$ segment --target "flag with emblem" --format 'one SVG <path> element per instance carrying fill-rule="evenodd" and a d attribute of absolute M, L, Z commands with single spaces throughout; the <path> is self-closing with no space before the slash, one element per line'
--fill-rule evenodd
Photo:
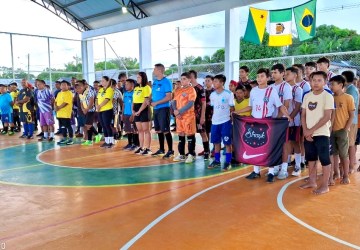
<path fill-rule="evenodd" d="M 270 118 L 262 119 L 257 119 L 249 117 L 242 117 L 234 114 L 233 119 L 233 137 L 234 157 L 238 162 L 260 166 L 274 166 L 282 163 L 282 155 L 283 145 L 286 141 L 287 137 L 287 131 L 289 123 L 287 119 L 282 118 L 274 119 Z"/>
<path fill-rule="evenodd" d="M 278 10 L 270 11 L 270 29 L 269 42 L 269 46 L 284 46 L 291 45 L 292 43 L 292 9 L 286 9 L 282 10 Z"/>
<path fill-rule="evenodd" d="M 316 0 L 313 0 L 308 2 L 294 8 L 295 24 L 296 22 L 297 31 L 299 40 L 302 41 L 313 38 L 315 36 L 316 26 Z"/>
<path fill-rule="evenodd" d="M 250 7 L 248 21 L 244 37 L 244 40 L 250 42 L 257 44 L 261 44 L 263 40 L 266 24 L 267 19 L 268 15 L 268 11 L 266 10 L 262 10 Z"/>

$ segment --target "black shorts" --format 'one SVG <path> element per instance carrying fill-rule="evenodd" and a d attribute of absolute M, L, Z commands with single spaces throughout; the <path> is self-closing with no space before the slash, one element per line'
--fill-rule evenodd
<path fill-rule="evenodd" d="M 137 129 L 135 123 L 136 122 L 130 122 L 130 117 L 132 116 L 128 115 L 123 115 L 123 117 L 124 131 L 127 133 L 133 133 L 137 131 Z"/>
<path fill-rule="evenodd" d="M 209 121 L 205 121 L 205 129 L 207 134 L 210 134 L 211 132 L 212 121 L 210 119 Z"/>
<path fill-rule="evenodd" d="M 154 109 L 154 127 L 156 132 L 160 132 L 165 133 L 170 132 L 170 108 L 162 108 L 158 109 Z"/>
<path fill-rule="evenodd" d="M 27 112 L 20 112 L 20 118 L 21 122 L 26 123 L 33 123 L 34 121 L 34 119 L 32 118 L 34 118 L 32 114 Z"/>
<path fill-rule="evenodd" d="M 293 126 L 288 128 L 288 139 L 289 141 L 300 142 L 300 127 L 298 126 Z"/>
<path fill-rule="evenodd" d="M 304 143 L 305 153 L 305 157 L 307 161 L 316 161 L 319 159 L 323 167 L 331 164 L 330 157 L 330 138 L 327 136 L 314 136 L 312 142 L 308 141 L 305 138 Z"/>
<path fill-rule="evenodd" d="M 85 116 L 85 125 L 93 125 L 93 124 L 95 120 L 95 112 L 88 112 Z"/>
<path fill-rule="evenodd" d="M 149 114 L 150 114 L 148 105 L 139 115 L 140 116 L 135 116 L 134 119 L 135 122 L 149 122 L 150 120 Z M 134 111 L 137 112 L 140 108 L 142 105 L 142 103 L 134 103 Z"/>

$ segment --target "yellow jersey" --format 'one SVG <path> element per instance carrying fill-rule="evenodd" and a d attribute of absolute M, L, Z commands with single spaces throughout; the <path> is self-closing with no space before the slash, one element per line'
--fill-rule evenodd
<path fill-rule="evenodd" d="M 111 109 L 112 111 L 113 107 L 113 102 L 114 90 L 109 86 L 107 89 L 101 88 L 98 93 L 97 96 L 97 104 L 100 105 L 103 101 L 107 99 L 109 100 L 105 105 L 100 108 L 99 112 L 106 111 Z"/>
<path fill-rule="evenodd" d="M 55 100 L 56 106 L 59 106 L 63 104 L 63 103 L 67 103 L 67 105 L 61 109 L 58 110 L 56 114 L 57 116 L 57 118 L 71 118 L 72 111 L 73 105 L 73 96 L 71 91 L 67 90 L 68 91 L 63 91 L 59 92 Z"/>
<path fill-rule="evenodd" d="M 12 98 L 14 103 L 13 108 L 14 109 L 15 109 L 19 110 L 19 106 L 15 104 L 15 101 L 19 93 L 19 92 L 17 89 L 16 91 L 10 92 L 10 94 Z"/>
<path fill-rule="evenodd" d="M 240 102 L 239 103 L 236 99 L 235 102 L 235 111 L 236 111 L 240 110 L 249 106 L 249 99 L 244 99 Z M 251 116 L 251 111 L 247 112 L 241 113 L 238 115 L 243 116 Z"/>
<path fill-rule="evenodd" d="M 133 97 L 133 103 L 137 104 L 144 103 L 146 97 L 147 99 L 151 94 L 151 90 L 150 86 L 147 85 L 144 87 L 139 86 L 135 87 Z"/>

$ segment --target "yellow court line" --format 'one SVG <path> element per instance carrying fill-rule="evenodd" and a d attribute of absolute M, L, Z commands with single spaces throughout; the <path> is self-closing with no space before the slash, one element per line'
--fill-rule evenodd
<path fill-rule="evenodd" d="M 12 168 L 8 169 L 0 170 L 0 173 L 5 172 L 16 170 L 29 168 L 42 165 L 46 165 L 42 163 L 38 163 L 40 164 L 36 164 L 27 166 Z"/>
<path fill-rule="evenodd" d="M 125 184 L 102 185 L 78 186 L 68 186 L 48 185 L 43 185 L 25 184 L 21 184 L 17 183 L 0 181 L 0 184 L 9 185 L 19 186 L 24 187 L 40 187 L 61 188 L 97 188 L 118 187 L 123 187 L 136 186 L 143 185 L 160 184 L 165 183 L 180 182 L 192 180 L 206 179 L 223 175 L 232 174 L 230 173 L 235 173 L 241 170 L 246 169 L 252 166 L 249 166 L 245 167 L 240 167 L 239 169 L 228 172 L 220 172 L 222 173 L 207 176 L 190 178 L 184 179 L 173 180 L 156 182 L 145 182 L 141 183 Z"/>

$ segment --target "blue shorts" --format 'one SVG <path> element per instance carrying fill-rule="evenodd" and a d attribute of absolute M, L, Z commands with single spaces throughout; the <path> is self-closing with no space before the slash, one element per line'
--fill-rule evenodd
<path fill-rule="evenodd" d="M 4 123 L 13 123 L 13 114 L 11 113 L 9 114 L 1 114 L 1 121 Z"/>
<path fill-rule="evenodd" d="M 212 124 L 211 129 L 211 143 L 218 144 L 220 144 L 222 139 L 224 145 L 231 145 L 232 143 L 232 126 L 231 121 L 224 122 L 226 123 L 216 125 Z"/>

